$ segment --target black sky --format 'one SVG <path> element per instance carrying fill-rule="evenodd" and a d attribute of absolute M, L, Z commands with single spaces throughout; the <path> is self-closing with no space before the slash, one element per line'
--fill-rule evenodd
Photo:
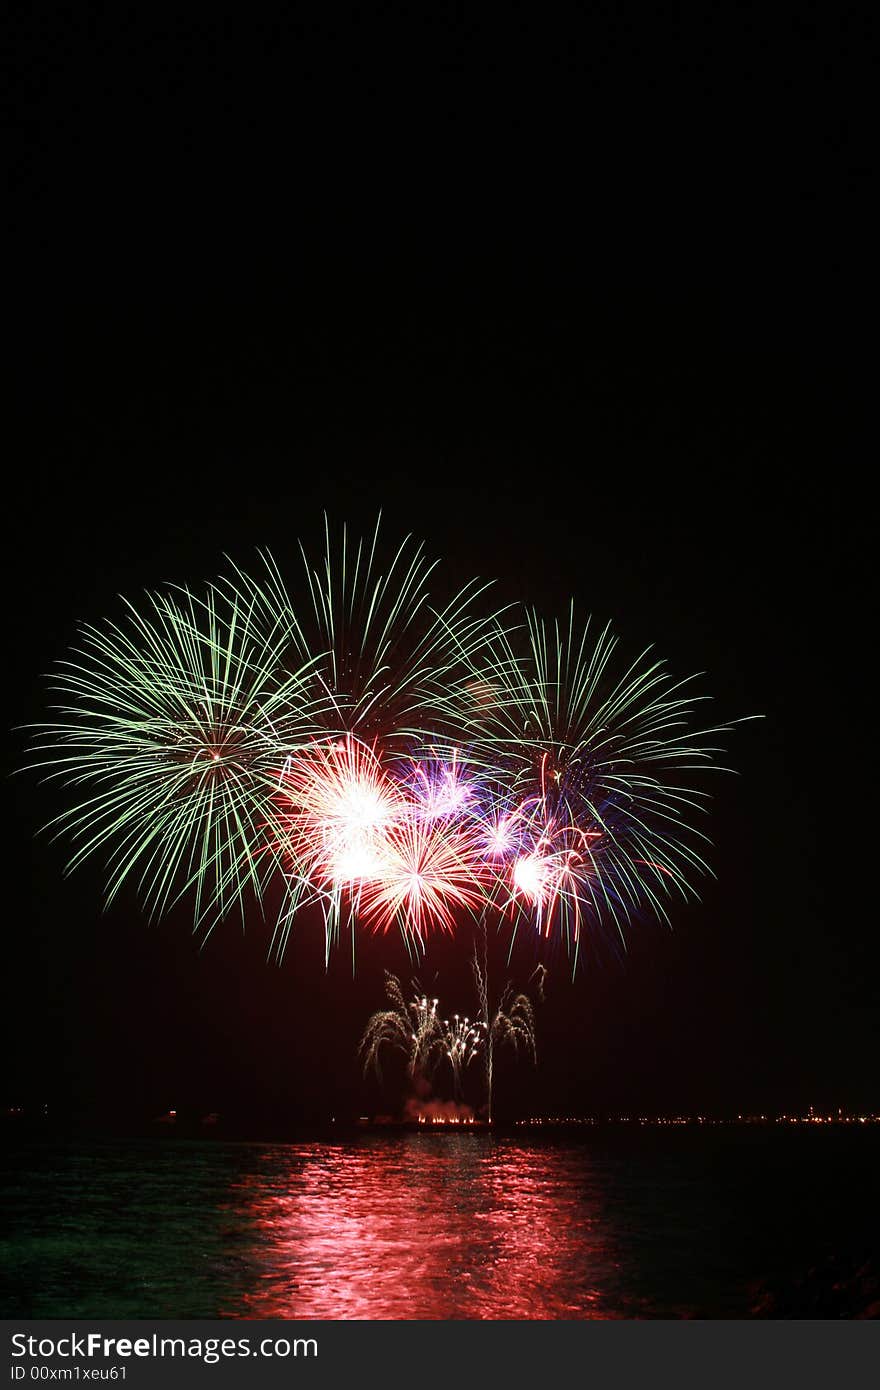
<path fill-rule="evenodd" d="M 874 519 L 860 437 L 866 386 L 866 275 L 856 211 L 861 175 L 842 120 L 823 124 L 777 168 L 771 151 L 744 177 L 721 152 L 667 179 L 657 162 L 644 180 L 588 184 L 574 123 L 552 147 L 566 173 L 562 201 L 547 174 L 522 170 L 516 198 L 472 197 L 486 167 L 478 156 L 431 201 L 428 146 L 416 143 L 389 185 L 334 163 L 335 135 L 325 123 L 307 146 L 321 178 L 303 175 L 301 125 L 291 117 L 292 160 L 266 163 L 287 220 L 269 217 L 236 160 L 207 208 L 187 185 L 225 167 L 191 143 L 210 123 L 193 88 L 174 142 L 163 123 L 161 172 L 145 163 L 152 118 L 116 70 L 109 97 L 83 97 L 83 115 L 61 120 L 77 85 L 64 63 L 60 90 L 34 70 L 23 80 L 10 273 L 5 623 L 10 726 L 40 717 L 43 673 L 62 654 L 78 622 L 112 611 L 116 594 L 213 577 L 226 553 L 245 566 L 259 545 L 295 566 L 295 540 L 319 534 L 322 509 L 358 528 L 383 511 L 389 539 L 414 531 L 440 557 L 450 587 L 474 573 L 497 580 L 498 595 L 557 611 L 568 599 L 612 624 L 633 651 L 651 641 L 681 674 L 702 670 L 719 718 L 763 714 L 729 740 L 734 776 L 718 778 L 711 826 L 717 879 L 667 933 L 646 923 L 622 964 L 594 964 L 571 982 L 564 958 L 552 959 L 547 1002 L 539 1016 L 540 1070 L 501 1087 L 506 1109 L 738 1109 L 810 1104 L 877 1105 L 877 950 L 868 841 L 872 623 L 866 614 Z M 282 967 L 266 964 L 266 930 L 223 927 L 200 954 L 184 915 L 151 929 L 127 899 L 102 917 L 98 868 L 63 879 L 64 849 L 33 833 L 58 807 L 57 794 L 22 774 L 10 780 L 4 984 L 4 1100 L 82 1110 L 246 1109 L 313 1117 L 366 1104 L 352 1052 L 367 1013 L 380 1002 L 382 967 L 409 973 L 400 944 L 363 941 L 355 979 L 344 951 L 324 974 L 318 926 L 305 923 Z M 422 972 L 451 997 L 466 987 L 461 954 L 440 945 Z M 772 152 L 784 146 L 785 120 L 770 125 Z M 513 964 L 522 979 L 535 962 L 522 948 Z M 468 122 L 458 121 L 449 143 L 464 149 Z M 21 736 L 12 735 L 10 767 L 23 761 Z M 96 128 L 107 147 L 83 155 Z M 126 134 L 112 133 L 121 106 Z"/>

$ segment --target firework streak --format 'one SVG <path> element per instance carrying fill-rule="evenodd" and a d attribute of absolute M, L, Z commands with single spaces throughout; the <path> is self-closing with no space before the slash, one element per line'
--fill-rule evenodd
<path fill-rule="evenodd" d="M 361 542 L 326 528 L 324 554 L 316 566 L 305 556 L 300 605 L 268 554 L 255 578 L 236 568 L 196 595 L 185 589 L 151 594 L 113 623 L 88 625 L 52 681 L 57 697 L 50 719 L 36 728 L 34 765 L 69 787 L 72 802 L 50 825 L 74 840 L 70 869 L 96 853 L 107 860 L 109 902 L 132 880 L 153 917 L 191 893 L 196 923 L 204 930 L 251 903 L 277 911 L 274 948 L 281 953 L 297 913 L 316 903 L 323 913 L 328 949 L 344 927 L 399 931 L 417 951 L 433 929 L 454 932 L 466 918 L 496 919 L 566 943 L 574 958 L 588 934 L 617 936 L 646 911 L 667 920 L 670 898 L 689 897 L 706 866 L 697 820 L 708 800 L 694 776 L 716 764 L 716 736 L 730 726 L 702 727 L 691 681 L 676 681 L 648 651 L 622 663 L 608 628 L 595 633 L 570 610 L 564 622 L 549 625 L 531 611 L 484 609 L 486 586 L 470 581 L 446 605 L 433 606 L 429 584 L 435 568 L 409 540 L 382 561 L 377 530 Z"/>

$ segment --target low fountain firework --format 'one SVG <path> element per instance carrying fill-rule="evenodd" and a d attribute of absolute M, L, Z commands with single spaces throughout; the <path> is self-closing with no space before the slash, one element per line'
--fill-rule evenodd
<path fill-rule="evenodd" d="M 74 839 L 69 868 L 96 854 L 106 857 L 109 903 L 131 879 L 154 917 L 191 894 L 196 924 L 206 932 L 234 910 L 243 916 L 282 896 L 272 944 L 279 956 L 303 907 L 320 906 L 328 952 L 344 930 L 401 931 L 411 953 L 420 954 L 431 931 L 458 932 L 469 919 L 484 933 L 489 919 L 566 944 L 575 963 L 583 941 L 624 935 L 638 917 L 652 914 L 668 921 L 670 900 L 690 897 L 707 866 L 698 819 L 708 800 L 697 774 L 716 764 L 718 727 L 699 725 L 699 697 L 688 681 L 676 681 L 648 651 L 619 663 L 616 638 L 577 623 L 573 607 L 563 623 L 549 624 L 530 611 L 486 609 L 487 586 L 469 580 L 449 602 L 435 604 L 429 585 L 436 569 L 408 539 L 383 561 L 378 528 L 364 541 L 333 538 L 328 524 L 323 557 L 314 565 L 303 552 L 305 571 L 300 589 L 288 589 L 273 558 L 263 555 L 256 579 L 235 567 L 199 595 L 185 589 L 147 595 L 140 606 L 127 604 L 119 621 L 83 626 L 77 646 L 52 679 L 57 698 L 50 719 L 36 729 L 34 765 L 66 785 L 73 802 L 49 824 Z"/>
<path fill-rule="evenodd" d="M 415 1097 L 407 1104 L 413 1118 L 424 1120 L 431 1114 L 450 1123 L 462 1118 L 463 1086 L 465 1075 L 475 1063 L 483 1063 L 485 1093 L 484 1114 L 490 1123 L 492 1118 L 492 1084 L 495 1050 L 506 1046 L 513 1054 L 523 1053 L 536 1062 L 535 1023 L 531 999 L 507 985 L 494 1011 L 489 1008 L 486 974 L 474 957 L 474 972 L 482 1020 L 457 1013 L 446 1019 L 440 1015 L 439 1000 L 424 993 L 416 980 L 413 984 L 413 998 L 405 1000 L 398 978 L 387 971 L 384 979 L 389 1008 L 375 1012 L 368 1021 L 358 1049 L 365 1075 L 372 1071 L 382 1081 L 382 1054 L 395 1053 L 405 1057 L 407 1082 Z M 452 1082 L 452 1105 L 427 1099 L 427 1091 L 438 1083 L 438 1079 Z M 537 973 L 539 998 L 542 994 L 544 973 L 540 966 Z"/>
<path fill-rule="evenodd" d="M 389 1008 L 374 1013 L 369 1020 L 359 1045 L 365 1074 L 373 1069 L 378 1079 L 382 1079 L 381 1060 L 383 1052 L 390 1050 L 403 1054 L 406 1059 L 407 1076 L 413 1083 L 418 1078 L 430 1076 L 436 1063 L 441 1027 L 438 1012 L 439 999 L 427 997 L 414 982 L 414 998 L 408 1002 L 404 999 L 399 980 L 386 971 L 385 986 Z"/>

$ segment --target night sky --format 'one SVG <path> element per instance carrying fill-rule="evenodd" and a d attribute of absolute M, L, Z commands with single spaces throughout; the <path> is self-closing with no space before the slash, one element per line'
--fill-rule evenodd
<path fill-rule="evenodd" d="M 551 971 L 538 1022 L 539 1070 L 501 1068 L 499 1113 L 691 1110 L 721 1113 L 808 1106 L 876 1106 L 878 951 L 868 832 L 874 626 L 865 613 L 874 527 L 859 436 L 866 382 L 860 244 L 806 187 L 770 194 L 770 156 L 743 201 L 718 175 L 688 198 L 634 200 L 620 241 L 607 223 L 590 252 L 576 245 L 595 205 L 582 189 L 578 226 L 536 190 L 526 214 L 478 208 L 462 190 L 440 210 L 406 198 L 405 226 L 382 198 L 293 195 L 289 225 L 253 216 L 236 174 L 197 221 L 180 200 L 190 146 L 181 138 L 173 174 L 158 194 L 141 147 L 118 139 L 85 175 L 81 157 L 100 106 L 65 126 L 57 95 L 22 118 L 8 319 L 5 582 L 8 727 L 40 718 L 46 672 L 72 639 L 77 622 L 113 614 L 117 594 L 214 577 L 226 554 L 245 567 L 263 545 L 295 576 L 297 539 L 318 540 L 323 514 L 369 528 L 381 508 L 389 543 L 411 531 L 442 559 L 441 581 L 450 591 L 473 574 L 495 579 L 499 601 L 524 599 L 553 614 L 569 601 L 611 623 L 633 655 L 651 641 L 681 675 L 700 670 L 717 719 L 762 715 L 730 736 L 728 762 L 738 773 L 713 779 L 713 867 L 700 904 L 675 911 L 673 933 L 647 921 L 631 934 L 626 959 L 592 958 L 572 982 L 567 959 L 518 943 L 511 969 L 521 983 L 541 958 Z M 269 933 L 261 922 L 224 924 L 200 951 L 185 910 L 150 928 L 129 896 L 103 915 L 100 864 L 63 879 L 64 847 L 34 833 L 61 808 L 63 793 L 22 772 L 6 782 L 11 813 L 4 899 L 3 1102 L 105 1120 L 178 1108 L 313 1122 L 376 1102 L 360 1079 L 353 1049 L 368 1014 L 382 1002 L 382 968 L 411 976 L 400 940 L 359 940 L 357 975 L 344 948 L 324 973 L 320 923 L 304 919 L 281 966 L 266 961 Z M 419 975 L 448 1001 L 468 1005 L 466 949 L 438 941 Z M 9 769 L 26 762 L 23 736 L 11 734 Z M 804 151 L 786 170 L 795 183 L 809 161 Z M 829 168 L 829 143 L 817 141 L 816 167 Z M 430 255 L 412 233 L 431 222 Z M 840 209 L 840 167 L 826 190 Z"/>

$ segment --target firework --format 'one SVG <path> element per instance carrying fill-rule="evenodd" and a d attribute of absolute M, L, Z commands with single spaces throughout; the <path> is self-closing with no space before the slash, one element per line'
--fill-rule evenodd
<path fill-rule="evenodd" d="M 432 927 L 453 931 L 462 911 L 473 914 L 484 902 L 481 864 L 474 835 L 466 826 L 438 824 L 424 819 L 410 807 L 402 821 L 391 829 L 387 837 L 387 853 L 381 874 L 365 883 L 361 903 L 364 921 L 384 931 L 396 922 L 406 938 L 421 944 Z"/>
<path fill-rule="evenodd" d="M 442 1038 L 442 1025 L 438 1015 L 438 1000 L 430 998 L 422 992 L 417 982 L 412 983 L 416 996 L 408 1003 L 404 998 L 399 981 L 393 974 L 385 972 L 385 991 L 391 1007 L 371 1015 L 359 1046 L 365 1074 L 372 1069 L 380 1080 L 382 1051 L 389 1049 L 402 1053 L 406 1059 L 408 1077 L 428 1079 L 433 1072 Z"/>
<path fill-rule="evenodd" d="M 424 821 L 449 820 L 453 818 L 469 818 L 478 808 L 479 788 L 458 748 L 451 749 L 448 754 L 431 747 L 426 750 L 420 761 L 413 761 L 408 785 L 416 814 Z"/>
<path fill-rule="evenodd" d="M 487 856 L 495 866 L 497 885 L 493 900 L 518 921 L 530 920 L 545 936 L 557 928 L 577 954 L 585 923 L 612 922 L 621 939 L 634 914 L 646 907 L 668 922 L 667 901 L 671 894 L 692 895 L 696 877 L 709 871 L 700 848 L 708 839 L 692 822 L 706 807 L 707 793 L 693 786 L 693 774 L 713 763 L 722 727 L 701 727 L 695 716 L 701 699 L 690 680 L 676 681 L 647 650 L 621 668 L 617 660 L 617 641 L 607 627 L 593 637 L 590 621 L 578 629 L 572 606 L 565 624 L 549 625 L 528 611 L 522 645 L 501 625 L 479 651 L 468 679 L 449 694 L 448 706 L 457 708 L 462 737 L 498 808 L 485 821 Z"/>
<path fill-rule="evenodd" d="M 397 924 L 407 942 L 421 946 L 432 927 L 453 931 L 459 911 L 476 911 L 485 901 L 477 833 L 454 814 L 463 797 L 455 769 L 413 765 L 410 777 L 398 781 L 373 748 L 348 735 L 307 747 L 288 757 L 278 779 L 276 822 L 279 832 L 275 848 L 286 855 L 293 896 L 285 921 L 310 897 L 322 903 L 328 943 L 335 938 L 343 921 L 360 921 L 382 932 Z"/>
<path fill-rule="evenodd" d="M 38 766 L 75 793 L 75 804 L 49 823 L 55 833 L 67 832 L 75 842 L 69 870 L 96 853 L 107 857 L 107 902 L 111 903 L 127 880 L 134 880 L 150 915 L 160 915 L 192 887 L 197 921 L 212 921 L 235 905 L 244 910 L 244 890 L 251 886 L 259 903 L 272 862 L 263 828 L 271 814 L 279 749 L 301 740 L 315 725 L 317 713 L 307 678 L 309 663 L 289 665 L 290 631 L 283 615 L 267 616 L 243 595 L 210 587 L 202 598 L 187 591 L 147 594 L 140 610 L 126 601 L 122 622 L 82 626 L 78 643 L 51 682 L 58 697 L 52 720 L 36 727 L 34 751 Z"/>
<path fill-rule="evenodd" d="M 346 840 L 350 819 L 342 807 L 320 814 L 320 778 L 312 775 L 313 804 L 288 809 L 283 832 L 277 823 L 279 768 L 319 766 L 325 783 L 333 761 L 321 741 L 382 732 L 386 761 L 442 724 L 436 693 L 462 667 L 488 620 L 474 605 L 483 588 L 472 581 L 448 605 L 431 608 L 428 582 L 435 566 L 408 539 L 381 564 L 377 525 L 368 540 L 352 541 L 344 528 L 337 549 L 326 524 L 326 550 L 319 566 L 305 562 L 304 603 L 293 604 L 272 556 L 262 555 L 263 577 L 255 579 L 236 568 L 197 596 L 185 589 L 147 595 L 139 606 L 126 602 L 121 622 L 83 626 L 78 643 L 52 682 L 61 700 L 35 734 L 34 761 L 48 778 L 64 780 L 75 801 L 46 827 L 73 838 L 70 870 L 94 854 L 107 860 L 107 904 L 133 879 L 151 916 L 161 915 L 193 889 L 196 921 L 209 927 L 235 907 L 243 912 L 248 888 L 262 908 L 271 878 L 282 876 L 286 889 L 277 944 L 281 950 L 298 907 L 318 897 L 336 919 L 344 885 L 358 882 L 379 842 L 364 826 Z M 319 853 L 307 846 L 306 826 L 320 820 Z M 443 856 L 436 843 L 426 855 L 436 868 Z M 407 852 L 404 838 L 390 862 L 397 867 Z M 425 885 L 432 903 L 438 876 L 433 870 Z M 385 783 L 391 801 L 402 795 Z M 288 792 L 296 774 L 283 779 Z"/>
<path fill-rule="evenodd" d="M 536 1058 L 535 1024 L 534 1011 L 530 998 L 524 993 L 515 993 L 512 986 L 507 985 L 490 1024 L 490 1035 L 493 1046 L 507 1045 L 515 1052 L 522 1050 L 535 1062 Z"/>
<path fill-rule="evenodd" d="M 454 1015 L 451 1020 L 443 1020 L 440 1044 L 442 1058 L 446 1063 L 451 1073 L 453 1081 L 453 1098 L 457 1101 L 461 1101 L 463 1074 L 485 1049 L 486 1039 L 484 1027 L 481 1023 L 473 1022 L 466 1016 Z"/>
<path fill-rule="evenodd" d="M 73 791 L 76 803 L 51 823 L 74 838 L 71 869 L 93 854 L 107 857 L 109 902 L 131 878 L 155 916 L 192 889 L 196 920 L 207 928 L 251 895 L 263 907 L 271 881 L 282 885 L 274 945 L 280 954 L 299 910 L 317 903 L 324 917 L 327 951 L 345 926 L 384 932 L 398 927 L 408 947 L 420 952 L 433 929 L 455 931 L 471 916 L 484 932 L 489 917 L 568 943 L 575 965 L 583 938 L 599 939 L 607 923 L 622 941 L 635 916 L 649 910 L 668 922 L 669 895 L 690 896 L 706 866 L 698 817 L 708 798 L 693 778 L 715 759 L 717 727 L 701 727 L 692 681 L 675 681 L 649 650 L 623 664 L 611 630 L 578 625 L 572 607 L 564 624 L 549 625 L 530 611 L 518 627 L 505 614 L 479 612 L 486 585 L 466 583 L 447 605 L 431 606 L 433 565 L 409 538 L 382 560 L 378 525 L 368 539 L 333 538 L 326 522 L 324 554 L 316 565 L 302 551 L 305 579 L 293 597 L 270 554 L 263 555 L 258 580 L 237 569 L 196 596 L 186 589 L 148 595 L 119 622 L 88 626 L 54 682 L 60 701 L 37 736 L 37 763 Z"/>
<path fill-rule="evenodd" d="M 382 875 L 387 857 L 388 832 L 404 815 L 405 802 L 400 790 L 383 766 L 375 750 L 350 736 L 313 743 L 288 756 L 278 777 L 277 798 L 282 841 L 296 875 L 336 901 L 345 889 L 357 889 L 363 882 Z"/>

